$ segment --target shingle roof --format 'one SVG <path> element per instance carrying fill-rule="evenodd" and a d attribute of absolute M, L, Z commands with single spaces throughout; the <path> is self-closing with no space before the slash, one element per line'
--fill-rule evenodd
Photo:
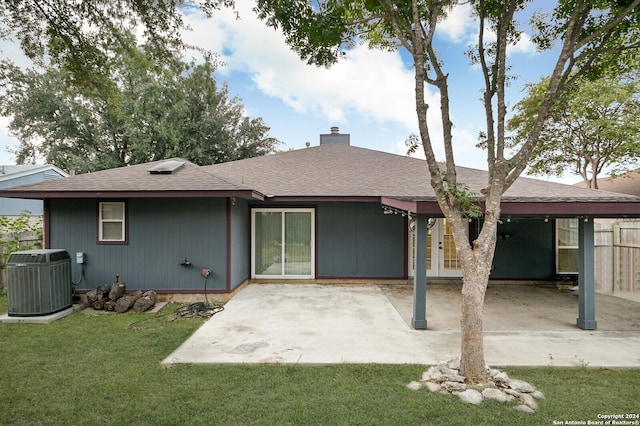
<path fill-rule="evenodd" d="M 165 196 L 170 193 L 199 192 L 215 192 L 252 191 L 246 186 L 230 182 L 220 177 L 212 175 L 203 168 L 182 159 L 174 159 L 158 161 L 132 166 L 117 168 L 72 176 L 62 179 L 14 188 L 6 191 L 14 191 L 26 194 L 39 194 L 48 198 L 75 195 L 96 196 L 96 194 L 116 196 L 121 193 L 160 196 Z M 148 170 L 157 165 L 170 160 L 184 162 L 183 166 L 171 174 L 151 174 Z"/>
<path fill-rule="evenodd" d="M 309 148 L 203 167 L 209 172 L 231 181 L 240 182 L 269 196 L 328 197 L 349 197 L 366 196 L 418 200 L 435 200 L 435 193 L 430 184 L 430 177 L 424 160 L 351 146 L 336 144 L 328 144 Z M 548 201 L 623 201 L 626 197 L 619 194 L 598 191 L 535 179 L 520 177 L 504 195 L 503 200 L 517 202 Z M 478 194 L 487 184 L 487 172 L 476 169 L 457 167 L 458 180 L 467 184 L 471 191 Z M 628 201 L 640 201 L 638 197 L 627 197 Z"/>
<path fill-rule="evenodd" d="M 348 197 L 365 196 L 419 196 L 434 193 L 430 186 L 425 163 L 420 160 L 372 150 L 339 144 L 327 144 L 309 148 L 208 166 L 204 168 L 217 175 L 252 187 L 267 195 L 320 197 L 335 196 Z"/>
<path fill-rule="evenodd" d="M 429 203 L 428 211 L 434 211 L 435 193 L 431 187 L 429 174 L 424 160 L 340 144 L 327 144 L 309 148 L 208 166 L 199 166 L 178 158 L 170 159 L 174 161 L 184 161 L 185 165 L 172 174 L 150 174 L 148 170 L 162 161 L 74 176 L 54 181 L 20 187 L 0 192 L 0 196 L 19 196 L 29 198 L 101 197 L 167 197 L 219 196 L 277 200 L 346 199 L 390 199 L 413 203 L 409 208 L 419 209 L 419 203 Z M 539 214 L 552 203 L 580 205 L 581 211 L 600 214 L 617 213 L 640 215 L 640 197 L 583 188 L 535 179 L 520 177 L 503 196 L 503 207 L 509 204 L 519 213 L 531 212 Z M 487 171 L 458 167 L 458 180 L 467 184 L 471 191 L 477 194 L 486 186 Z M 536 203 L 545 203 L 547 207 L 535 207 Z M 573 214 L 579 211 L 574 208 L 567 212 Z M 566 212 L 556 206 L 556 212 Z"/>

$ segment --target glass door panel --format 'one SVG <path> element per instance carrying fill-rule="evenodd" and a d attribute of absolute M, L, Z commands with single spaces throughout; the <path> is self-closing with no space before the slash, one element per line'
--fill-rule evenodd
<path fill-rule="evenodd" d="M 311 266 L 311 212 L 285 212 L 285 243 L 284 258 L 285 262 L 284 267 L 284 275 L 311 275 L 312 271 Z"/>
<path fill-rule="evenodd" d="M 256 212 L 254 229 L 255 235 L 255 249 L 254 253 L 255 275 L 282 275 L 282 212 Z"/>
<path fill-rule="evenodd" d="M 456 247 L 452 231 L 447 219 L 443 219 L 441 251 L 442 253 L 442 268 L 446 271 L 460 271 L 461 267 L 458 259 Z"/>
<path fill-rule="evenodd" d="M 432 246 L 433 242 L 432 238 L 432 228 L 428 228 L 427 233 L 426 261 L 427 267 L 427 271 L 429 276 L 433 274 L 433 263 L 432 261 L 433 257 L 432 253 L 433 251 Z M 411 260 L 410 271 L 415 271 L 415 235 L 412 230 L 410 232 L 411 242 L 410 247 L 410 251 L 409 255 Z"/>

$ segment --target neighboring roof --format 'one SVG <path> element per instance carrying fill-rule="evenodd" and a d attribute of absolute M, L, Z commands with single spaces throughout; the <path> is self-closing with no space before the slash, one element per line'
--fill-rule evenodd
<path fill-rule="evenodd" d="M 201 167 L 182 159 L 171 159 L 77 175 L 58 180 L 22 186 L 1 191 L 3 196 L 30 198 L 98 198 L 121 197 L 179 197 L 196 196 L 241 197 L 263 199 L 261 195 L 256 193 L 246 186 L 233 183 L 211 174 Z M 169 161 L 175 161 L 184 162 L 183 166 L 171 173 L 152 174 L 148 171 L 156 166 Z"/>
<path fill-rule="evenodd" d="M 53 165 L 0 165 L 0 182 L 19 178 L 25 176 L 43 172 L 51 171 L 61 177 L 65 177 L 69 176 L 66 172 Z"/>
<path fill-rule="evenodd" d="M 25 198 L 118 197 L 167 197 L 216 196 L 243 197 L 276 202 L 299 201 L 374 201 L 413 212 L 435 214 L 440 213 L 424 160 L 340 144 L 327 144 L 314 147 L 208 166 L 198 166 L 175 157 L 172 161 L 186 162 L 172 174 L 150 174 L 148 170 L 162 162 L 156 162 L 74 176 L 56 181 L 26 186 L 0 192 L 0 196 L 19 196 Z M 503 197 L 502 214 L 569 215 L 586 214 L 604 216 L 629 215 L 640 216 L 640 198 L 527 178 L 519 178 Z M 475 169 L 458 167 L 458 180 L 468 185 L 471 191 L 478 194 L 486 186 L 487 172 Z"/>
<path fill-rule="evenodd" d="M 601 190 L 636 196 L 640 196 L 640 171 L 632 171 L 620 176 L 614 177 L 610 177 L 598 179 L 598 184 L 599 190 Z M 584 181 L 581 182 L 574 185 L 576 186 L 581 187 L 587 187 Z"/>

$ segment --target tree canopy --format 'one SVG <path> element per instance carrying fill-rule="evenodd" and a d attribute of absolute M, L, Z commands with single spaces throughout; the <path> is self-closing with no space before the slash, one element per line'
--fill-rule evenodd
<path fill-rule="evenodd" d="M 529 168 L 534 174 L 560 176 L 567 170 L 581 177 L 588 187 L 598 188 L 598 177 L 605 169 L 614 176 L 637 167 L 640 156 L 640 85 L 636 79 L 617 76 L 606 75 L 594 80 L 582 79 L 555 103 L 541 132 L 538 145 L 533 150 Z M 510 129 L 516 131 L 514 143 L 524 139 L 529 131 L 544 92 L 548 83 L 548 78 L 537 84 L 529 86 L 527 97 L 516 105 L 516 114 L 510 119 L 508 124 Z"/>
<path fill-rule="evenodd" d="M 265 23 L 281 30 L 294 51 L 310 63 L 328 66 L 334 63 L 356 43 L 364 42 L 375 48 L 405 50 L 410 56 L 414 70 L 416 110 L 420 133 L 417 139 L 425 154 L 432 184 L 440 207 L 451 227 L 463 271 L 461 331 L 461 372 L 471 381 L 482 381 L 486 375 L 482 336 L 482 309 L 495 249 L 502 195 L 525 169 L 555 101 L 566 92 L 582 77 L 600 75 L 604 69 L 631 67 L 636 59 L 640 27 L 640 0 L 559 0 L 549 12 L 526 13 L 533 2 L 525 0 L 320 0 L 313 2 L 302 0 L 258 0 L 256 10 Z M 475 16 L 476 40 L 466 53 L 482 72 L 484 84 L 481 89 L 486 128 L 485 137 L 488 178 L 483 194 L 483 221 L 478 237 L 469 246 L 465 223 L 469 214 L 475 214 L 475 209 L 469 210 L 469 193 L 457 178 L 451 115 L 448 76 L 456 70 L 448 69 L 441 52 L 448 47 L 438 46 L 436 32 L 440 23 L 458 3 L 470 4 Z M 557 60 L 549 71 L 549 81 L 529 132 L 515 151 L 511 151 L 506 127 L 508 115 L 507 96 L 510 79 L 509 49 L 522 37 L 527 20 L 533 30 L 531 38 L 539 50 L 555 50 Z M 439 95 L 445 163 L 441 166 L 437 161 L 434 146 L 435 139 L 427 119 L 426 85 L 433 87 Z"/>
<path fill-rule="evenodd" d="M 94 88 L 108 86 L 112 83 L 108 78 L 111 73 L 111 52 L 114 48 L 125 49 L 130 46 L 129 35 L 134 33 L 140 42 L 153 47 L 151 51 L 156 61 L 163 62 L 163 58 L 186 48 L 181 36 L 181 31 L 187 28 L 182 18 L 185 10 L 198 7 L 210 15 L 219 7 L 233 7 L 233 0 L 202 0 L 197 4 L 183 0 L 165 0 L 160 2 L 153 0 L 19 0 L 0 0 L 0 39 L 9 39 L 17 42 L 26 56 L 41 66 L 50 60 L 61 65 L 69 74 L 70 82 L 75 85 Z"/>
<path fill-rule="evenodd" d="M 279 141 L 268 136 L 269 127 L 259 118 L 247 117 L 239 98 L 229 98 L 227 85 L 219 86 L 214 76 L 216 65 L 214 57 L 206 56 L 203 63 L 185 62 L 177 54 L 165 55 L 162 63 L 156 62 L 152 46 L 136 46 L 132 43 L 125 49 L 113 48 L 110 61 L 109 90 L 103 90 L 99 87 L 81 89 L 69 82 L 71 72 L 53 62 L 46 66 L 44 72 L 34 69 L 24 70 L 6 61 L 0 74 L 0 83 L 5 89 L 5 94 L 0 100 L 0 114 L 11 117 L 9 129 L 21 142 L 15 154 L 19 163 L 34 162 L 41 157 L 63 169 L 85 172 L 179 156 L 197 164 L 211 164 L 271 153 Z"/>

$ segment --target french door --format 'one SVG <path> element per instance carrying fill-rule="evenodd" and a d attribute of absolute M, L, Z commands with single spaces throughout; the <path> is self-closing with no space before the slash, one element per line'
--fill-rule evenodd
<path fill-rule="evenodd" d="M 252 278 L 313 278 L 314 274 L 314 209 L 302 208 L 276 209 L 272 208 L 257 208 L 252 210 Z"/>
<path fill-rule="evenodd" d="M 436 219 L 432 226 L 427 231 L 427 257 L 426 261 L 427 265 L 427 276 L 440 277 L 462 277 L 461 265 L 458 258 L 454 238 L 449 225 L 446 219 Z M 414 276 L 415 270 L 415 236 L 411 232 L 410 239 L 409 256 L 410 262 L 409 269 Z"/>

